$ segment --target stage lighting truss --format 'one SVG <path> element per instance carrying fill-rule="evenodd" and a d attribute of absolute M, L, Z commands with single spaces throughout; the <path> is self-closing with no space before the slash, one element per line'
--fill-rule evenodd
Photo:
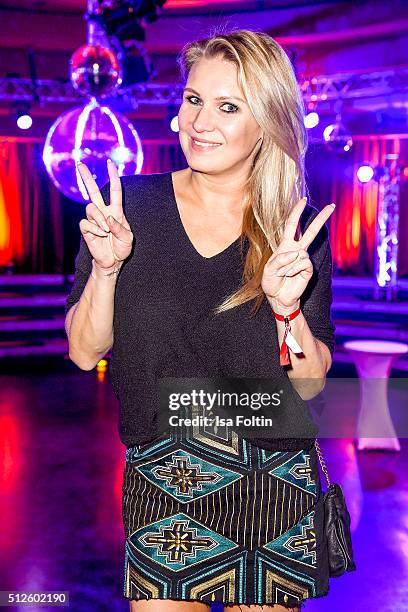
<path fill-rule="evenodd" d="M 408 67 L 401 67 L 397 70 L 390 70 L 365 73 L 354 73 L 317 76 L 300 82 L 299 85 L 304 97 L 305 103 L 323 101 L 334 102 L 340 99 L 344 100 L 356 98 L 362 99 L 399 93 L 408 93 Z M 159 106 L 180 105 L 182 98 L 183 85 L 179 83 L 159 83 L 143 82 L 124 88 L 117 89 L 115 96 L 115 104 L 119 104 L 121 110 L 131 109 L 142 105 L 153 106 Z M 82 101 L 82 97 L 75 91 L 70 81 L 48 80 L 36 80 L 40 104 L 53 103 L 70 104 Z M 0 83 L 0 100 L 9 102 L 15 100 L 33 100 L 33 87 L 31 79 L 9 78 L 1 78 Z"/>
<path fill-rule="evenodd" d="M 322 75 L 301 81 L 299 85 L 306 103 L 322 101 L 336 101 L 339 99 L 372 98 L 391 94 L 408 92 L 408 67 L 402 67 L 397 69 L 372 72 L 366 73 L 340 73 L 332 75 Z"/>

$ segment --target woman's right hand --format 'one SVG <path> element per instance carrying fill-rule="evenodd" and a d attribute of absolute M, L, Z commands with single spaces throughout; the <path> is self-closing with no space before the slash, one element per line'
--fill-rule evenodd
<path fill-rule="evenodd" d="M 79 224 L 80 230 L 96 264 L 103 269 L 109 269 L 122 263 L 130 254 L 133 242 L 133 234 L 123 211 L 122 202 L 122 192 L 121 183 L 116 166 L 112 161 L 108 160 L 107 164 L 110 181 L 110 205 L 106 207 L 101 193 L 87 166 L 83 163 L 79 163 L 77 167 L 87 189 L 91 201 L 86 207 L 86 219 L 81 219 Z"/>

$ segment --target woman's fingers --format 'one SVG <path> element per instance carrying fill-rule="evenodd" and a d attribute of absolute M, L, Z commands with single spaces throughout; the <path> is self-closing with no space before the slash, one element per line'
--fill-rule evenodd
<path fill-rule="evenodd" d="M 103 198 L 95 181 L 89 169 L 85 164 L 81 162 L 77 164 L 77 169 L 84 183 L 90 198 L 93 203 L 102 211 L 105 209 L 105 204 Z"/>
<path fill-rule="evenodd" d="M 301 257 L 301 259 L 308 258 L 309 256 L 306 250 L 302 249 L 299 249 L 299 250 L 295 252 L 296 257 L 291 260 L 287 262 L 282 261 L 282 264 L 277 267 L 275 271 L 279 274 L 277 275 L 282 275 L 294 265 Z"/>
<path fill-rule="evenodd" d="M 310 224 L 299 241 L 299 245 L 303 248 L 307 248 L 312 242 L 324 224 L 328 219 L 334 211 L 335 207 L 334 203 L 325 206 L 316 216 Z"/>
<path fill-rule="evenodd" d="M 102 229 L 107 232 L 111 231 L 107 223 L 105 216 L 97 206 L 92 202 L 87 205 L 85 210 L 88 220 L 92 221 L 96 224 Z"/>
<path fill-rule="evenodd" d="M 110 201 L 109 212 L 117 219 L 121 219 L 123 215 L 122 194 L 122 189 L 121 182 L 116 165 L 109 158 L 107 162 L 108 171 L 110 182 Z"/>
<path fill-rule="evenodd" d="M 123 225 L 116 220 L 113 216 L 109 215 L 107 220 L 109 225 L 111 234 L 116 238 L 121 241 L 128 245 L 132 244 L 133 236 L 132 232 Z"/>
<path fill-rule="evenodd" d="M 110 233 L 105 231 L 93 222 L 87 219 L 81 219 L 79 223 L 80 231 L 84 235 L 88 233 L 94 236 L 106 237 Z"/>
<path fill-rule="evenodd" d="M 274 272 L 279 268 L 287 264 L 291 264 L 296 259 L 298 251 L 294 250 L 295 251 L 290 251 L 278 253 L 271 256 L 266 265 L 268 265 L 270 272 Z"/>
<path fill-rule="evenodd" d="M 288 266 L 285 266 L 277 272 L 276 276 L 293 276 L 303 271 L 307 271 L 313 273 L 313 265 L 308 255 L 305 256 L 301 256 L 297 259 L 296 259 L 294 263 Z"/>
<path fill-rule="evenodd" d="M 307 197 L 304 197 L 296 203 L 288 217 L 283 234 L 283 238 L 286 239 L 293 240 L 299 221 L 300 217 L 305 206 L 307 201 Z"/>

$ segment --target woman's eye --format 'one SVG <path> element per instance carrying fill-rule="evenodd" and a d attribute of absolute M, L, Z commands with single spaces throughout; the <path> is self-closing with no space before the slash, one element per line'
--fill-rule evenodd
<path fill-rule="evenodd" d="M 228 113 L 233 113 L 238 111 L 238 107 L 235 105 L 231 103 L 225 103 L 221 106 L 227 106 L 232 107 L 232 110 L 223 110 L 223 112 Z M 200 99 L 196 96 L 186 96 L 184 99 L 190 102 L 191 104 L 196 105 L 195 102 L 191 101 L 194 99 L 198 100 Z"/>
<path fill-rule="evenodd" d="M 187 96 L 184 98 L 190 102 L 190 103 L 194 104 L 194 102 L 192 102 L 192 99 L 197 98 L 195 99 L 199 99 L 195 96 Z"/>
<path fill-rule="evenodd" d="M 238 107 L 230 103 L 226 103 L 222 106 L 228 106 L 233 108 L 233 110 L 227 111 L 223 111 L 229 113 L 237 112 L 238 108 Z"/>

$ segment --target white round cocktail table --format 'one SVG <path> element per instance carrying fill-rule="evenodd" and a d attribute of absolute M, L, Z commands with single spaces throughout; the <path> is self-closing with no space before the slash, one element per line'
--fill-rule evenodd
<path fill-rule="evenodd" d="M 408 352 L 408 345 L 404 343 L 380 340 L 352 340 L 344 343 L 343 347 L 351 353 L 360 379 L 360 408 L 357 426 L 357 450 L 372 449 L 381 449 L 395 451 L 400 451 L 400 444 L 393 425 L 390 414 L 387 393 L 389 375 L 394 361 L 400 356 Z"/>

